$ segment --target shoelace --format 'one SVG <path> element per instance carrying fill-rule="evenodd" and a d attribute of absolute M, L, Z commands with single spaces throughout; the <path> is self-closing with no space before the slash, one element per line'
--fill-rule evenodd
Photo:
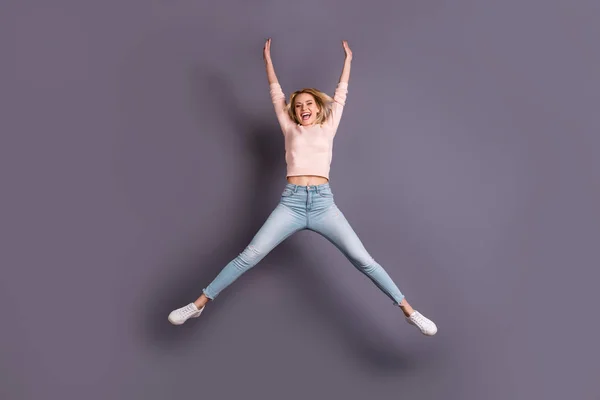
<path fill-rule="evenodd" d="M 194 307 L 190 304 L 179 310 L 179 313 L 183 316 L 185 316 L 193 314 L 199 311 L 199 310 L 194 309 Z"/>
<path fill-rule="evenodd" d="M 423 315 L 420 314 L 416 314 L 412 317 L 412 321 L 416 324 L 421 328 L 423 327 L 427 324 L 427 320 L 426 319 Z"/>

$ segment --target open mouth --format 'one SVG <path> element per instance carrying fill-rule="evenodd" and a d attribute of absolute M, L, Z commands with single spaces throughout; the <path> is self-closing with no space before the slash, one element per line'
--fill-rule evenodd
<path fill-rule="evenodd" d="M 304 121 L 308 120 L 311 116 L 311 113 L 305 112 L 307 113 L 302 113 L 301 116 L 303 121 Z"/>

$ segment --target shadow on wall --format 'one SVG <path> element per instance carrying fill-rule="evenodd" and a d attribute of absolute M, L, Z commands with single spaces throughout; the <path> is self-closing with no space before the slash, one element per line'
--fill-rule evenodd
<path fill-rule="evenodd" d="M 285 166 L 283 137 L 275 119 L 261 120 L 249 115 L 236 103 L 233 89 L 224 75 L 204 71 L 198 67 L 193 74 L 194 97 L 209 93 L 211 102 L 194 99 L 194 107 L 210 103 L 219 108 L 228 110 L 236 117 L 232 122 L 236 127 L 240 140 L 244 140 L 245 154 L 253 158 L 254 170 L 248 187 L 261 187 L 256 191 L 244 191 L 245 198 L 240 198 L 240 207 L 245 207 L 246 220 L 239 220 L 234 235 L 226 238 L 219 247 L 212 252 L 210 258 L 199 254 L 183 254 L 179 260 L 174 260 L 164 267 L 176 272 L 171 281 L 161 281 L 160 285 L 150 290 L 146 311 L 141 322 L 141 336 L 155 346 L 162 347 L 185 346 L 198 339 L 199 332 L 208 324 L 216 311 L 202 315 L 203 324 L 193 323 L 174 327 L 168 323 L 167 316 L 170 311 L 195 299 L 224 266 L 245 248 L 276 205 L 279 198 L 266 198 L 265 193 L 281 191 L 285 182 L 283 170 Z M 326 266 L 317 265 L 312 268 L 305 267 L 316 262 L 307 258 L 292 236 L 280 244 L 257 265 L 222 293 L 211 306 L 225 313 L 236 284 L 241 284 L 247 274 L 274 274 L 273 265 L 287 265 L 283 274 L 290 290 L 296 290 L 301 299 L 297 305 L 310 308 L 310 313 L 327 321 L 335 329 L 340 341 L 345 341 L 349 350 L 355 353 L 360 363 L 373 366 L 376 370 L 415 370 L 423 363 L 429 363 L 428 355 L 421 354 L 417 355 L 398 348 L 398 343 L 392 343 L 371 324 L 363 320 L 357 320 L 354 310 L 359 304 L 349 296 L 342 298 L 331 295 L 337 291 L 330 287 L 331 283 L 319 278 L 316 272 Z M 347 273 L 359 273 L 350 267 Z"/>

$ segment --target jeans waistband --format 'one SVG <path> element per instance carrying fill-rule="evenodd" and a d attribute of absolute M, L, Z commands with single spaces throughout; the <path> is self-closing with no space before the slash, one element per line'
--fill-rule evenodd
<path fill-rule="evenodd" d="M 290 183 L 286 184 L 285 188 L 292 190 L 295 192 L 303 191 L 306 192 L 319 192 L 322 190 L 327 189 L 331 189 L 330 183 L 328 181 L 327 183 L 316 185 L 303 186 Z"/>

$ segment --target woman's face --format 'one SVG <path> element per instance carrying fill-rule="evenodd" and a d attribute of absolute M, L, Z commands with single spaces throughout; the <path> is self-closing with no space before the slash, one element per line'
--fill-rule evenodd
<path fill-rule="evenodd" d="M 310 94 L 306 93 L 302 93 L 296 96 L 294 104 L 295 114 L 300 122 L 301 125 L 306 126 L 314 124 L 316 122 L 317 114 L 320 110 L 316 103 L 315 98 Z"/>

